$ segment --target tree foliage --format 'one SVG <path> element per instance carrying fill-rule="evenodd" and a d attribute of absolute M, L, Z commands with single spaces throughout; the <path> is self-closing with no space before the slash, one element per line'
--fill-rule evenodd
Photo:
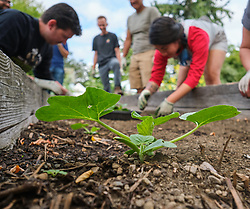
<path fill-rule="evenodd" d="M 246 72 L 241 62 L 239 54 L 239 49 L 233 45 L 230 45 L 228 48 L 228 52 L 229 56 L 227 56 L 224 62 L 221 72 L 221 82 L 224 83 L 233 82 L 237 82 L 243 77 Z"/>
<path fill-rule="evenodd" d="M 162 16 L 165 15 L 173 17 L 175 19 L 197 19 L 203 16 L 208 16 L 211 21 L 221 25 L 223 25 L 223 24 L 222 20 L 226 17 L 231 18 L 233 14 L 233 12 L 225 8 L 228 4 L 229 0 L 216 0 L 168 0 L 167 3 L 161 4 L 157 3 L 155 0 L 153 4 L 152 2 L 152 6 L 154 6 L 158 9 Z"/>
<path fill-rule="evenodd" d="M 23 12 L 28 14 L 34 17 L 39 18 L 43 12 L 45 8 L 44 7 L 42 3 L 39 3 L 35 0 L 12 0 L 13 5 L 12 8 Z"/>

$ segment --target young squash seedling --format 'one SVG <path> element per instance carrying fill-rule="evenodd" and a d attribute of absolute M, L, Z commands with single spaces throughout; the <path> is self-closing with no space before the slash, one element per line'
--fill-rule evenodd
<path fill-rule="evenodd" d="M 39 120 L 46 121 L 52 121 L 70 119 L 79 119 L 95 121 L 118 136 L 114 138 L 132 148 L 127 153 L 137 152 L 142 163 L 146 154 L 152 156 L 156 150 L 164 147 L 175 148 L 176 146 L 174 143 L 189 135 L 205 124 L 216 121 L 227 119 L 235 116 L 240 113 L 235 107 L 226 105 L 213 106 L 197 112 L 183 114 L 181 117 L 178 111 L 163 117 L 154 118 L 151 116 L 142 116 L 133 111 L 130 115 L 134 118 L 143 121 L 137 125 L 138 134 L 135 134 L 128 136 L 109 126 L 100 120 L 101 117 L 113 111 L 108 108 L 112 107 L 120 100 L 120 95 L 109 93 L 101 89 L 91 87 L 87 87 L 86 91 L 84 94 L 77 97 L 69 96 L 53 96 L 48 99 L 49 106 L 42 107 L 36 111 L 36 116 Z M 154 127 L 164 123 L 173 118 L 177 118 L 178 117 L 183 120 L 194 122 L 196 126 L 194 129 L 179 137 L 166 142 L 162 139 L 157 139 L 152 135 Z"/>
<path fill-rule="evenodd" d="M 93 127 L 90 129 L 86 128 L 90 125 L 88 124 L 84 123 L 86 124 L 81 123 L 77 123 L 72 125 L 71 124 L 71 128 L 75 130 L 82 128 L 84 128 L 85 132 L 84 133 L 92 135 L 94 134 L 98 134 L 98 133 L 97 131 L 101 129 L 97 127 Z"/>

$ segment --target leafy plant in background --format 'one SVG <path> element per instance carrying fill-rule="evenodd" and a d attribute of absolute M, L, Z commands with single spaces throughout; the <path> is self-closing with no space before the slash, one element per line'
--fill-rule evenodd
<path fill-rule="evenodd" d="M 108 93 L 101 89 L 90 87 L 88 87 L 83 95 L 77 97 L 67 96 L 53 96 L 48 99 L 49 106 L 42 107 L 36 111 L 36 116 L 39 120 L 46 121 L 52 121 L 68 119 L 80 119 L 94 121 L 98 123 L 118 136 L 114 138 L 132 148 L 127 153 L 137 152 L 142 163 L 143 162 L 145 155 L 153 155 L 155 150 L 165 147 L 173 148 L 177 146 L 174 143 L 189 135 L 205 124 L 216 121 L 227 119 L 237 115 L 240 113 L 234 106 L 221 105 L 210 107 L 197 112 L 187 113 L 181 116 L 179 113 L 175 112 L 169 115 L 162 117 L 154 118 L 151 116 L 142 116 L 135 112 L 132 112 L 131 116 L 142 121 L 142 122 L 137 125 L 138 134 L 135 134 L 128 136 L 109 126 L 100 120 L 101 117 L 113 111 L 109 109 L 119 101 L 120 95 Z M 157 139 L 151 135 L 155 126 L 162 124 L 173 118 L 179 117 L 183 120 L 194 122 L 196 126 L 194 129 L 183 135 L 170 141 L 165 141 L 162 139 Z"/>

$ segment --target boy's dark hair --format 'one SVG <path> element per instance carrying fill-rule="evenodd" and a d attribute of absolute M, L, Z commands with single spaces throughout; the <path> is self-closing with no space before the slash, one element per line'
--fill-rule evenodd
<path fill-rule="evenodd" d="M 41 17 L 41 20 L 46 24 L 49 20 L 54 19 L 57 21 L 57 27 L 64 30 L 69 29 L 71 29 L 75 35 L 79 36 L 83 33 L 82 32 L 78 16 L 76 12 L 72 7 L 65 3 L 59 3 L 54 5 L 45 11 Z"/>
<path fill-rule="evenodd" d="M 166 45 L 176 41 L 179 39 L 180 39 L 185 48 L 187 44 L 187 41 L 184 33 L 184 29 L 182 25 L 173 19 L 169 17 L 160 17 L 153 21 L 153 22 L 151 25 L 149 35 L 150 43 L 154 45 Z"/>

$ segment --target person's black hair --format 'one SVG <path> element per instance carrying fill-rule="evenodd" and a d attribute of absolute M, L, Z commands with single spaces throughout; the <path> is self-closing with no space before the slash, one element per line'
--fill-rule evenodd
<path fill-rule="evenodd" d="M 153 21 L 153 23 L 151 25 L 149 35 L 150 43 L 154 45 L 166 45 L 174 42 L 180 39 L 181 42 L 184 48 L 185 48 L 187 44 L 187 40 L 185 35 L 183 26 L 179 23 L 177 22 L 173 19 L 169 17 L 160 17 Z"/>
<path fill-rule="evenodd" d="M 57 27 L 64 30 L 69 29 L 71 29 L 75 35 L 81 36 L 82 32 L 78 16 L 76 12 L 72 7 L 65 3 L 59 3 L 54 5 L 45 11 L 41 17 L 41 20 L 46 24 L 49 20 L 54 19 L 57 21 Z"/>

